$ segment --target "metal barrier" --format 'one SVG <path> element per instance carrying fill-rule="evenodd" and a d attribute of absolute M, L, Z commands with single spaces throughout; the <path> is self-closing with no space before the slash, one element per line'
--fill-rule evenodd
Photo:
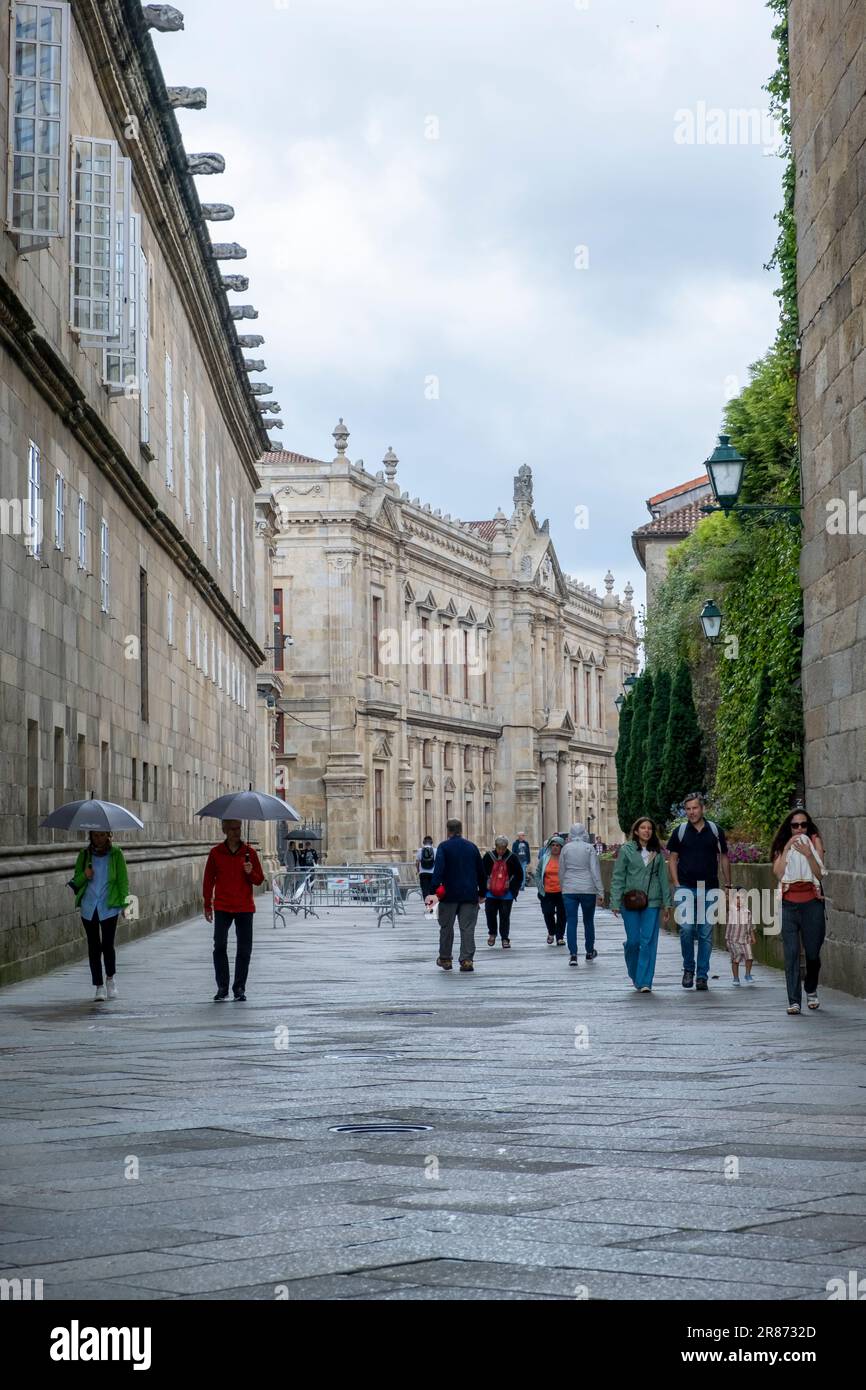
<path fill-rule="evenodd" d="M 286 914 L 319 917 L 318 908 L 327 909 L 368 907 L 376 911 L 378 927 L 386 917 L 394 927 L 396 915 L 406 912 L 400 892 L 399 879 L 392 865 L 318 866 L 289 870 L 273 876 L 272 882 L 274 929 L 278 921 L 286 926 Z"/>

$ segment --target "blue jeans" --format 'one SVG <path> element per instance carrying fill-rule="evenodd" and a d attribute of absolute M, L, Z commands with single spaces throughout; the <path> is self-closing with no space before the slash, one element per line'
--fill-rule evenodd
<path fill-rule="evenodd" d="M 638 989 L 652 986 L 656 960 L 660 921 L 660 907 L 648 907 L 641 911 L 630 910 L 623 907 L 621 911 L 626 934 L 624 949 L 626 967 L 630 978 Z"/>
<path fill-rule="evenodd" d="M 696 888 L 680 885 L 674 892 L 675 920 L 679 923 L 684 972 L 695 974 L 698 979 L 708 979 L 713 937 L 713 923 L 706 920 L 708 909 L 718 904 L 720 889 L 709 889 L 702 893 Z M 695 965 L 695 934 L 698 938 L 697 959 L 697 969 Z"/>
<path fill-rule="evenodd" d="M 567 941 L 569 954 L 577 955 L 577 931 L 578 909 L 582 909 L 586 952 L 594 949 L 595 932 L 594 925 L 594 915 L 596 904 L 596 895 L 565 893 L 563 897 L 565 912 Z"/>

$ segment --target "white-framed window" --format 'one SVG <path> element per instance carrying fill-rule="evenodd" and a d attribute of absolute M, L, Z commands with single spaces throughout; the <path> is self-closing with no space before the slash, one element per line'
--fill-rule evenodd
<path fill-rule="evenodd" d="M 238 591 L 237 576 L 237 532 L 236 499 L 232 498 L 230 502 L 230 532 L 231 554 L 231 581 L 232 593 L 237 595 Z"/>
<path fill-rule="evenodd" d="M 30 554 L 38 557 L 41 553 L 42 528 L 41 521 L 41 457 L 39 447 L 34 441 L 30 440 L 28 446 L 28 531 L 27 544 Z"/>
<path fill-rule="evenodd" d="M 211 646 L 211 680 L 215 686 L 217 679 L 217 652 L 216 637 L 212 633 Z"/>
<path fill-rule="evenodd" d="M 109 613 L 110 595 L 110 542 L 108 522 L 103 518 L 101 522 L 101 545 L 100 549 L 101 557 L 100 573 L 101 589 L 101 609 L 103 613 Z"/>
<path fill-rule="evenodd" d="M 116 333 L 117 282 L 116 271 L 116 209 L 118 201 L 118 142 L 87 137 L 75 137 L 73 144 L 73 231 L 70 262 L 71 297 L 71 323 L 81 334 L 83 340 L 104 343 Z"/>
<path fill-rule="evenodd" d="M 206 627 L 203 634 L 203 653 L 202 668 L 204 676 L 207 678 L 209 674 L 208 662 L 209 646 L 209 640 Z"/>
<path fill-rule="evenodd" d="M 202 537 L 202 549 L 206 550 L 209 543 L 208 520 L 208 475 L 206 430 L 203 425 L 200 432 L 200 459 L 201 481 L 201 515 Z"/>
<path fill-rule="evenodd" d="M 174 437 L 173 406 L 173 378 L 172 359 L 167 353 L 165 359 L 165 401 L 166 421 L 165 444 L 165 470 L 166 486 L 171 492 L 174 488 Z"/>
<path fill-rule="evenodd" d="M 88 568 L 87 517 L 87 500 L 80 495 L 78 501 L 78 569 L 86 572 Z"/>
<path fill-rule="evenodd" d="M 197 669 L 201 669 L 201 627 L 199 614 L 196 611 L 195 620 L 195 664 Z"/>
<path fill-rule="evenodd" d="M 62 473 L 58 469 L 55 476 L 55 504 L 54 537 L 55 548 L 60 551 L 65 550 L 65 480 Z"/>
<path fill-rule="evenodd" d="M 241 592 L 241 600 L 242 608 L 245 608 L 247 603 L 246 584 L 246 561 L 245 528 L 243 514 L 241 512 L 240 521 L 240 570 Z"/>
<path fill-rule="evenodd" d="M 218 687 L 222 692 L 223 688 L 223 654 L 221 645 L 219 645 L 217 649 L 217 681 Z"/>
<path fill-rule="evenodd" d="M 216 558 L 218 570 L 222 568 L 222 545 L 221 522 L 221 471 L 218 463 L 215 467 L 214 481 L 215 489 L 215 516 L 214 521 Z"/>
<path fill-rule="evenodd" d="M 173 593 L 169 591 L 167 595 L 166 627 L 167 629 L 167 642 L 170 648 L 174 646 L 174 598 Z"/>
<path fill-rule="evenodd" d="M 140 399 L 140 442 L 146 444 L 150 442 L 149 391 L 149 264 L 144 252 L 139 250 L 138 290 L 139 296 L 138 331 L 138 364 Z"/>
<path fill-rule="evenodd" d="M 191 468 L 190 411 L 190 402 L 188 393 L 184 390 L 182 409 L 183 427 L 184 502 L 184 510 L 187 521 L 192 519 Z"/>
<path fill-rule="evenodd" d="M 34 241 L 66 235 L 67 179 L 70 23 L 70 6 L 67 2 L 19 3 L 15 0 L 11 4 L 8 123 L 9 176 L 7 191 L 7 229 Z"/>
<path fill-rule="evenodd" d="M 189 662 L 192 658 L 192 618 L 191 611 L 187 608 L 186 619 L 186 657 Z"/>
<path fill-rule="evenodd" d="M 131 192 L 131 160 L 120 160 L 121 165 L 126 167 L 122 182 L 123 194 L 117 221 L 116 257 L 117 273 L 116 343 L 112 343 L 103 353 L 103 377 L 111 395 L 134 397 L 140 393 L 139 366 L 140 337 L 138 327 L 141 312 L 139 284 L 140 272 L 140 237 L 141 217 L 130 212 Z"/>

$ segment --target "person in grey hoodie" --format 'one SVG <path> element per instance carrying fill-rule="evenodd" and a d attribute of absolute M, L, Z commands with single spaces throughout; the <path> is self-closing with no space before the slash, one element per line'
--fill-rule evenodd
<path fill-rule="evenodd" d="M 566 919 L 566 934 L 571 966 L 578 966 L 577 933 L 578 910 L 582 910 L 587 961 L 596 958 L 594 919 L 595 907 L 603 905 L 603 885 L 597 854 L 585 826 L 581 824 L 571 826 L 568 840 L 560 856 L 560 876 Z"/>

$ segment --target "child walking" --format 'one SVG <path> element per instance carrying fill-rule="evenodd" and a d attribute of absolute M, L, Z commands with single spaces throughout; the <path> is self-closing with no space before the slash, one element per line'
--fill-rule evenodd
<path fill-rule="evenodd" d="M 735 987 L 741 984 L 739 974 L 741 962 L 745 967 L 744 982 L 750 984 L 754 982 L 752 971 L 753 960 L 752 949 L 756 936 L 749 909 L 747 891 L 739 887 L 734 887 L 729 890 L 727 908 L 726 945 L 731 957 L 732 983 Z"/>

